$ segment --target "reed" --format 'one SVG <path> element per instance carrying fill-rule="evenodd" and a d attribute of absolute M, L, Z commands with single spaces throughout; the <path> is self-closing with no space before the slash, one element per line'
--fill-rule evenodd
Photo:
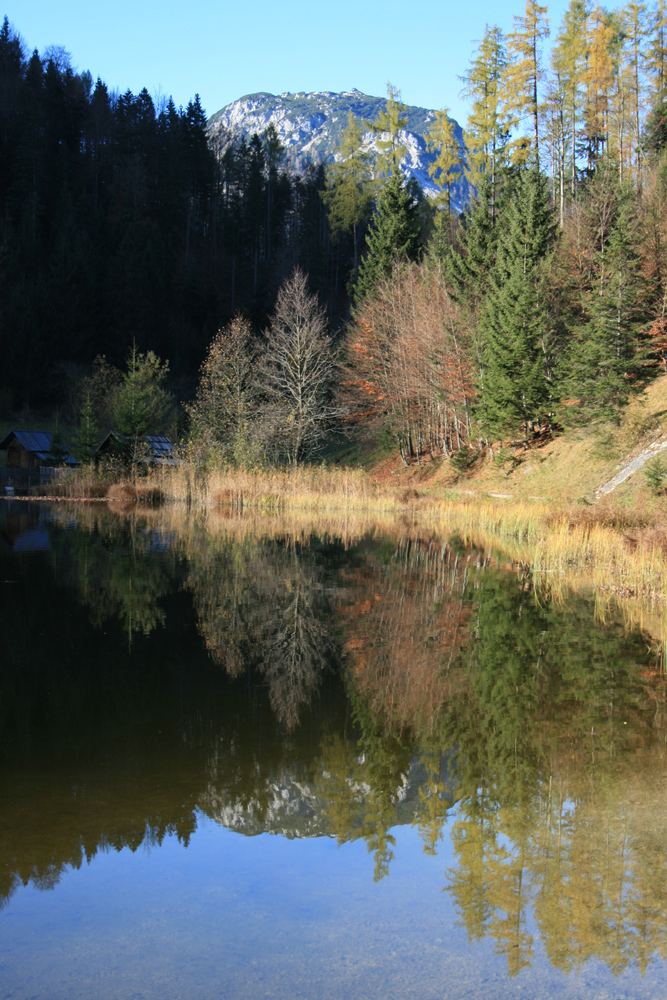
<path fill-rule="evenodd" d="M 661 600 L 667 593 L 667 537 L 653 529 L 621 530 L 590 519 L 574 524 L 567 510 L 558 514 L 543 505 L 532 506 L 519 504 L 504 507 L 483 503 L 441 505 L 428 512 L 428 520 L 441 530 L 454 530 L 467 541 L 475 541 L 488 547 L 503 548 L 513 560 L 528 565 L 541 586 L 549 587 L 554 579 L 575 576 L 580 580 L 585 579 L 598 590 Z"/>
<path fill-rule="evenodd" d="M 334 466 L 303 466 L 284 469 L 260 469 L 224 468 L 203 473 L 194 466 L 183 466 L 158 468 L 150 473 L 146 483 L 153 483 L 167 499 L 185 502 L 189 505 L 211 509 L 227 509 L 237 512 L 255 510 L 307 510 L 315 512 L 333 509 L 341 509 L 394 511 L 402 507 L 397 493 L 380 489 L 364 471 Z"/>

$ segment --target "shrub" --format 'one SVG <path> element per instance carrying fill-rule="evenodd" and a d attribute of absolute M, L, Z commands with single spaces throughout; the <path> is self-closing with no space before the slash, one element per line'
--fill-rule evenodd
<path fill-rule="evenodd" d="M 667 475 L 667 466 L 664 459 L 660 456 L 656 456 L 645 464 L 645 477 L 647 485 L 652 494 L 656 496 L 663 492 Z"/>

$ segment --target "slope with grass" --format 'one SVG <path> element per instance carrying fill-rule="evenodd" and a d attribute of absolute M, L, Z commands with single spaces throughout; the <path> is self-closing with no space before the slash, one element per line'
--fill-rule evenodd
<path fill-rule="evenodd" d="M 496 449 L 492 458 L 487 449 L 476 458 L 466 473 L 459 475 L 447 460 L 403 466 L 398 458 L 380 457 L 367 465 L 371 477 L 390 489 L 424 498 L 492 499 L 506 505 L 513 501 L 547 503 L 553 510 L 590 504 L 604 508 L 611 505 L 621 513 L 624 509 L 633 521 L 639 516 L 648 522 L 667 520 L 666 498 L 648 487 L 644 465 L 667 445 L 667 378 L 666 374 L 655 381 L 626 408 L 618 424 L 606 423 L 570 430 L 527 450 L 522 447 Z M 358 452 L 351 460 L 358 460 Z"/>

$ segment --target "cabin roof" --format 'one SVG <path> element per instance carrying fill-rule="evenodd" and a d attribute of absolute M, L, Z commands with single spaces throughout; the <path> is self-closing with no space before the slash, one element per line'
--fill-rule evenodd
<path fill-rule="evenodd" d="M 28 451 L 45 460 L 49 454 L 52 442 L 52 436 L 50 432 L 19 430 L 11 430 L 0 443 L 0 450 L 7 450 L 10 444 L 13 437 Z"/>
<path fill-rule="evenodd" d="M 164 435 L 146 435 L 146 440 L 151 450 L 151 453 L 157 458 L 168 458 L 173 457 L 174 447 L 170 439 Z"/>
<path fill-rule="evenodd" d="M 171 439 L 165 435 L 148 434 L 141 437 L 141 440 L 148 446 L 148 450 L 152 459 L 159 463 L 174 459 L 175 450 Z M 114 443 L 121 446 L 127 444 L 128 439 L 114 431 L 110 431 L 100 443 L 96 451 L 104 451 L 111 447 Z"/>
<path fill-rule="evenodd" d="M 37 457 L 46 464 L 52 458 L 51 451 L 53 438 L 51 432 L 37 431 L 31 431 L 20 429 L 13 429 L 0 442 L 0 450 L 7 450 L 14 438 L 24 449 Z M 77 464 L 67 446 L 63 444 L 63 450 L 65 454 L 67 465 Z"/>

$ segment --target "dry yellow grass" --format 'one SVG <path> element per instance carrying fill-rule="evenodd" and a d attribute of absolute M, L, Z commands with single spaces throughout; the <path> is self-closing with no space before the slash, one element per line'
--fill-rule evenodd
<path fill-rule="evenodd" d="M 476 463 L 470 475 L 457 478 L 447 461 L 395 468 L 393 478 L 404 486 L 410 485 L 434 497 L 446 490 L 464 500 L 468 496 L 485 497 L 502 494 L 516 501 L 545 502 L 559 508 L 575 502 L 594 500 L 596 490 L 614 475 L 620 462 L 637 454 L 650 443 L 667 436 L 667 374 L 657 379 L 627 407 L 618 426 L 608 423 L 571 431 L 529 451 L 520 447 L 502 452 L 495 449 L 496 462 L 488 456 Z M 644 474 L 640 471 L 616 489 L 611 500 L 616 507 L 640 507 L 667 519 L 664 501 L 656 501 L 646 488 Z"/>
<path fill-rule="evenodd" d="M 294 468 L 262 470 L 222 469 L 203 474 L 191 465 L 156 469 L 145 482 L 161 490 L 166 499 L 184 501 L 191 505 L 206 508 L 225 508 L 235 511 L 264 510 L 307 510 L 315 512 L 336 509 L 375 511 L 397 510 L 402 506 L 399 499 L 393 492 L 383 491 L 364 471 L 334 466 L 302 466 Z"/>

